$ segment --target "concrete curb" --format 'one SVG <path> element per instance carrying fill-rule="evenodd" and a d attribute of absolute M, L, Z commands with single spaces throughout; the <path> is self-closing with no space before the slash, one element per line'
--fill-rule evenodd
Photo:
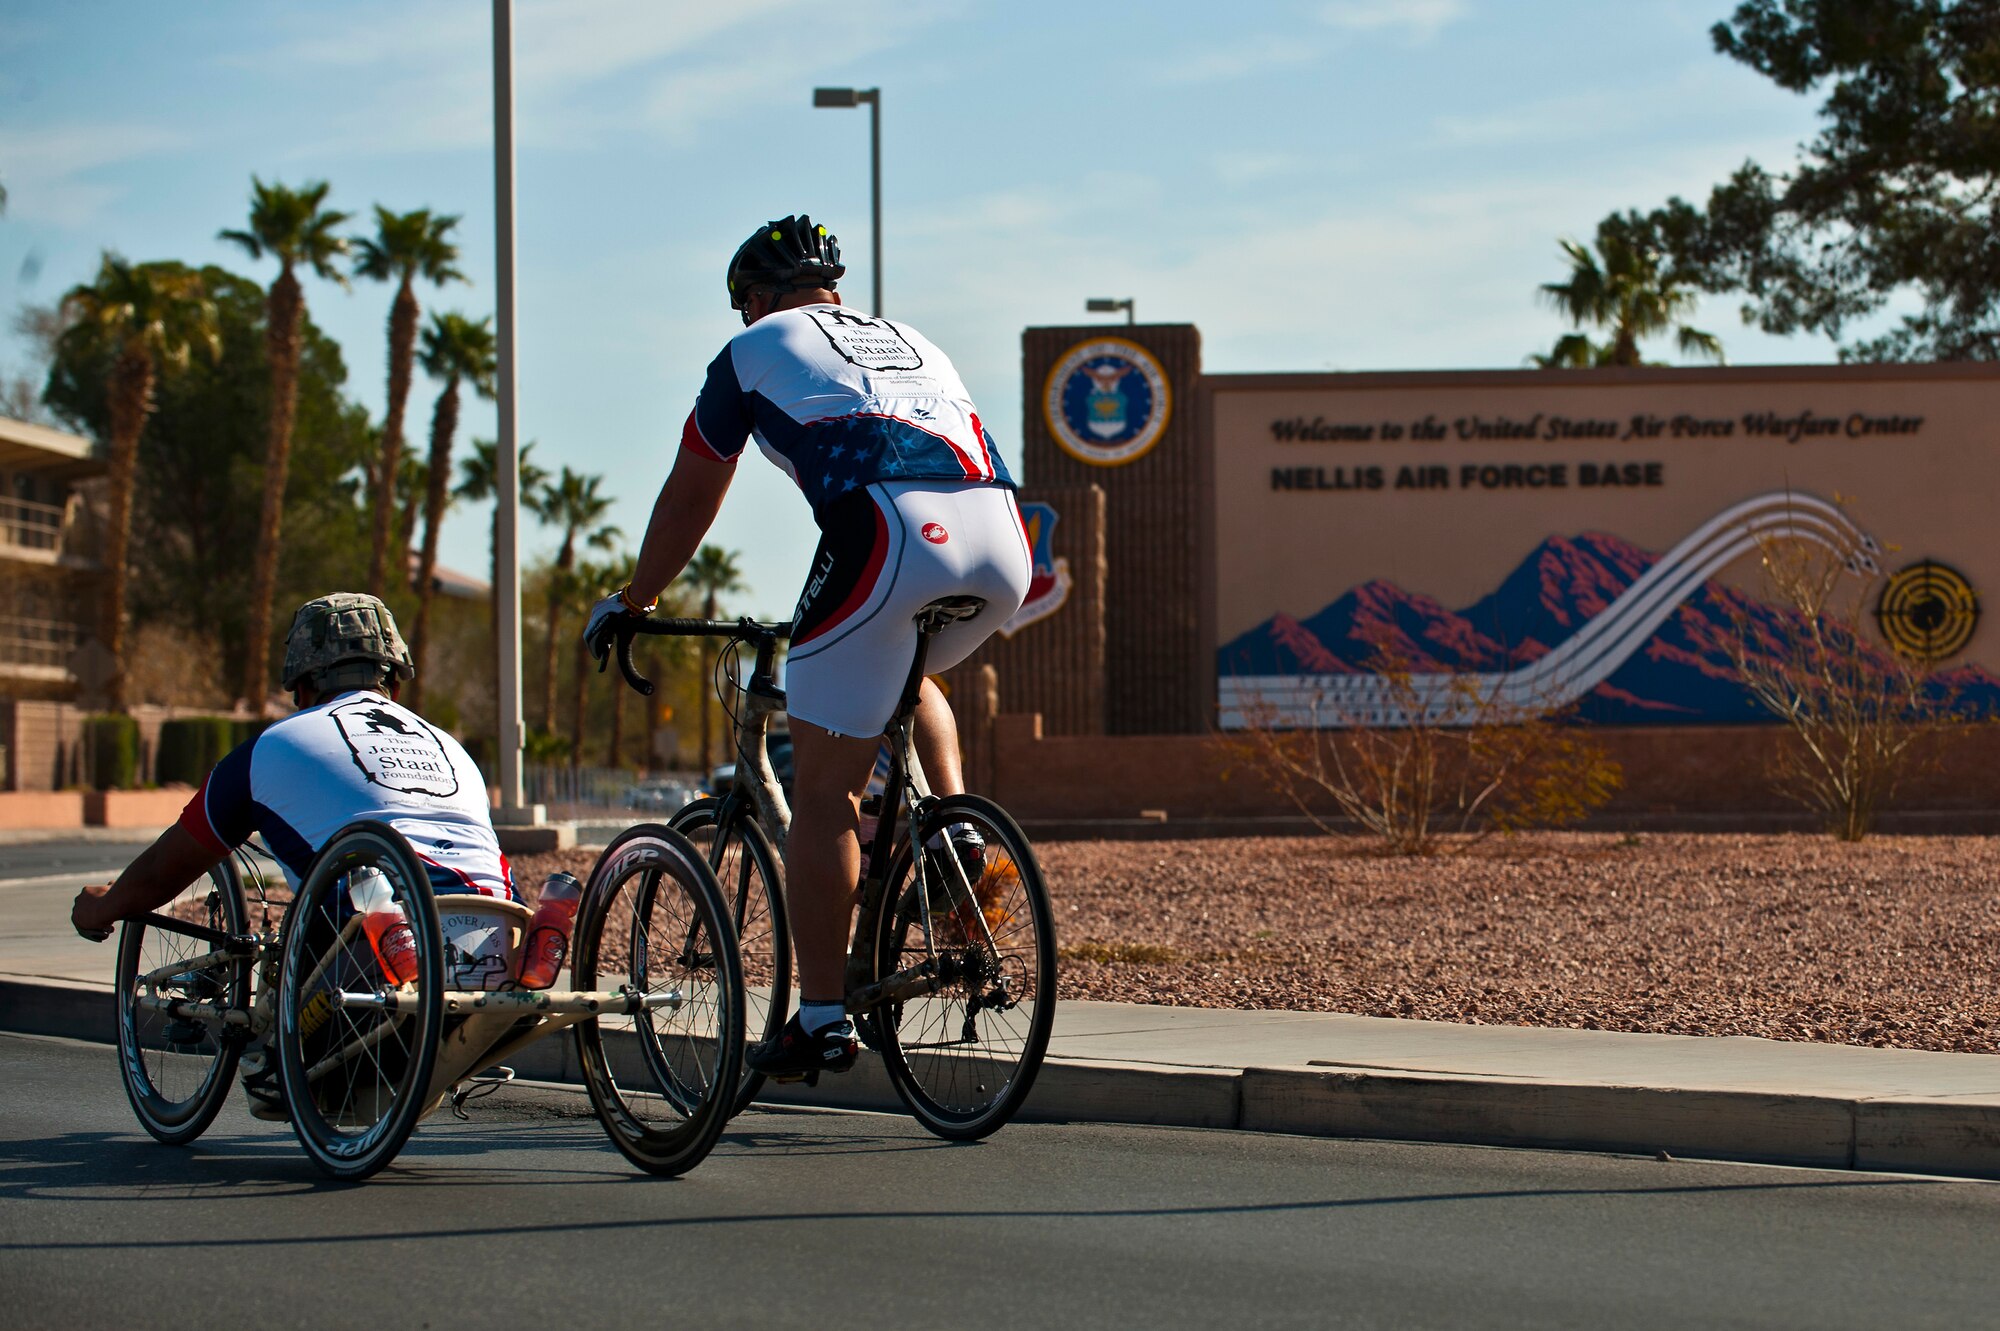
<path fill-rule="evenodd" d="M 1341 1137 L 1652 1154 L 1772 1164 L 2000 1179 L 2000 1105 L 1943 1098 L 1869 1097 L 1549 1081 L 1443 1073 L 1306 1067 L 1198 1067 L 1051 1057 L 1044 1065 L 1020 1118 L 1028 1122 L 1092 1121 Z M 114 1043 L 115 1015 L 108 987 L 33 977 L 0 977 L 0 1030 Z M 902 1111 L 879 1057 L 866 1055 L 853 1071 L 812 1088 L 769 1086 L 761 1099 L 775 1105 Z M 511 1062 L 530 1081 L 575 1084 L 581 1080 L 571 1039 L 555 1038 L 532 1046 Z"/>

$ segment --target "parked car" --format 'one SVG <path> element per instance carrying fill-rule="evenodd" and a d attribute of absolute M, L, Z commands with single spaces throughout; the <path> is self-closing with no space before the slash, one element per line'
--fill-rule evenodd
<path fill-rule="evenodd" d="M 792 741 L 788 732 L 773 732 L 766 738 L 767 749 L 774 772 L 788 800 L 793 790 L 794 764 Z M 718 765 L 711 770 L 703 787 L 706 793 L 719 796 L 726 793 L 734 779 L 736 764 L 732 762 Z"/>
<path fill-rule="evenodd" d="M 702 793 L 690 780 L 678 778 L 652 778 L 636 782 L 625 792 L 625 805 L 635 810 L 673 813 Z"/>

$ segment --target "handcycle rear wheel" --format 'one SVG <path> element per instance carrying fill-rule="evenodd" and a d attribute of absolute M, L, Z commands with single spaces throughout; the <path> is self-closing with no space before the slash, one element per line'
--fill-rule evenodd
<path fill-rule="evenodd" d="M 615 837 L 593 868 L 581 902 L 571 963 L 573 980 L 580 991 L 623 987 L 628 994 L 669 998 L 669 1004 L 631 1015 L 600 1014 L 576 1025 L 579 1058 L 594 1109 L 613 1144 L 640 1169 L 669 1177 L 693 1168 L 710 1152 L 732 1115 L 742 1076 L 745 1011 L 743 979 L 728 909 L 707 861 L 685 836 L 662 825 L 638 825 Z"/>
<path fill-rule="evenodd" d="M 141 1004 L 149 995 L 247 1012 L 252 960 L 248 957 L 220 958 L 172 974 L 153 986 L 145 983 L 147 975 L 219 952 L 221 944 L 216 935 L 242 935 L 248 930 L 241 881 L 233 862 L 227 858 L 155 914 L 188 921 L 192 931 L 183 933 L 142 918 L 122 924 L 115 973 L 121 1080 L 141 1126 L 158 1141 L 175 1146 L 195 1141 L 210 1125 L 228 1095 L 247 1031 L 215 1020 L 182 1018 Z"/>
<path fill-rule="evenodd" d="M 873 1012 L 886 1069 L 899 1096 L 924 1128 L 946 1139 L 973 1141 L 1004 1126 L 1024 1102 L 1044 1059 L 1056 1002 L 1057 956 L 1051 904 L 1031 847 L 1014 820 L 989 799 L 961 794 L 937 800 L 917 821 L 891 869 L 872 949 L 878 979 L 926 966 L 935 992 L 882 1005 Z M 974 829 L 984 841 L 983 862 L 968 866 L 955 853 L 926 849 L 938 833 L 962 823 Z"/>
<path fill-rule="evenodd" d="M 360 822 L 347 826 L 324 846 L 306 875 L 286 919 L 273 1043 L 295 1134 L 315 1165 L 333 1178 L 359 1181 L 394 1160 L 429 1105 L 431 1080 L 441 1040 L 444 983 L 443 948 L 429 879 L 422 863 L 401 833 L 380 822 Z M 387 976 L 348 894 L 352 874 L 370 868 L 382 872 L 411 931 L 416 978 L 400 986 Z"/>
<path fill-rule="evenodd" d="M 745 1039 L 747 1043 L 776 1037 L 783 1027 L 790 1009 L 791 959 L 788 924 L 778 858 L 762 828 L 744 810 L 735 811 L 718 830 L 724 802 L 711 796 L 686 805 L 669 820 L 669 827 L 684 834 L 703 852 L 715 873 L 737 935 L 746 999 Z M 743 1112 L 761 1089 L 766 1078 L 745 1066 L 732 1115 Z"/>

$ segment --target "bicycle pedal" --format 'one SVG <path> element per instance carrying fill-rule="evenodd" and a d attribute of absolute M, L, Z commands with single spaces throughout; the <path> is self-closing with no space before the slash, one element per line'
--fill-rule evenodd
<path fill-rule="evenodd" d="M 816 1088 L 820 1075 L 817 1070 L 798 1073 L 781 1075 L 773 1074 L 770 1079 L 775 1083 L 787 1085 L 802 1083 L 809 1088 Z"/>

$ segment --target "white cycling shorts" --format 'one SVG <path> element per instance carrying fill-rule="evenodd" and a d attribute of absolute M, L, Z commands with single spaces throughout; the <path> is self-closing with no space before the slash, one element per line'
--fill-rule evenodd
<path fill-rule="evenodd" d="M 933 674 L 962 662 L 1020 607 L 1029 586 L 1032 563 L 1022 518 L 1010 488 L 979 482 L 900 481 L 872 484 L 826 507 L 819 516 L 823 535 L 796 613 L 786 668 L 787 709 L 792 720 L 848 737 L 880 736 L 894 713 L 916 652 L 915 614 L 931 602 L 950 596 L 979 596 L 987 605 L 974 617 L 949 624 L 931 642 L 924 669 Z"/>

